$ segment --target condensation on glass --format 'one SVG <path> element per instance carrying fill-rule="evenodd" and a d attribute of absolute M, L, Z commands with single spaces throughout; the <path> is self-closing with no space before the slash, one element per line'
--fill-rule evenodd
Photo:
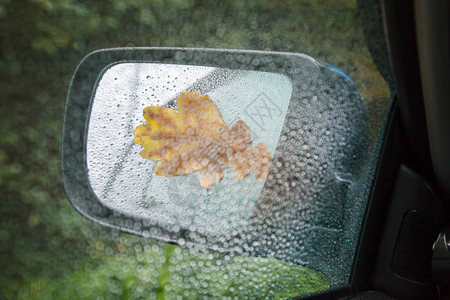
<path fill-rule="evenodd" d="M 303 55 L 297 55 L 290 75 L 268 72 L 189 65 L 146 63 L 120 63 L 112 65 L 103 73 L 93 96 L 87 135 L 87 163 L 90 186 L 102 204 L 116 211 L 165 225 L 168 230 L 188 229 L 190 233 L 189 239 L 198 245 L 203 243 L 209 245 L 209 249 L 232 249 L 234 254 L 274 258 L 310 268 L 326 275 L 333 286 L 348 284 L 368 195 L 377 160 L 368 160 L 368 141 L 369 133 L 366 108 L 353 82 L 333 67 Z M 242 180 L 234 180 L 231 169 L 225 172 L 225 178 L 212 188 L 204 189 L 198 184 L 198 172 L 185 176 L 169 177 L 157 176 L 153 173 L 157 162 L 143 159 L 139 154 L 142 147 L 134 144 L 133 130 L 139 125 L 145 123 L 142 113 L 144 107 L 156 105 L 177 109 L 176 100 L 182 91 L 196 91 L 209 95 L 220 111 L 228 127 L 238 120 L 243 120 L 249 126 L 253 143 L 264 142 L 274 159 L 267 179 L 257 179 L 251 174 Z M 202 232 L 201 238 L 196 239 L 195 232 Z M 184 244 L 185 237 L 176 242 Z"/>

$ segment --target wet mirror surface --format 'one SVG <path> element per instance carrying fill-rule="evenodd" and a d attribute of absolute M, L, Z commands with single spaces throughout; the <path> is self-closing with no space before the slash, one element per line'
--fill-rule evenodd
<path fill-rule="evenodd" d="M 198 182 L 199 171 L 186 176 L 167 177 L 155 175 L 155 168 L 158 162 L 144 159 L 138 154 L 143 148 L 134 143 L 133 131 L 139 125 L 146 122 L 142 116 L 144 107 L 151 106 L 162 106 L 177 109 L 176 100 L 182 91 L 199 90 L 208 95 L 222 115 L 224 122 L 230 127 L 237 121 L 242 120 L 248 125 L 253 145 L 263 142 L 272 154 L 275 152 L 292 93 L 292 82 L 286 75 L 267 72 L 183 65 L 142 63 L 120 63 L 108 68 L 103 74 L 93 97 L 87 139 L 87 165 L 89 172 L 89 182 L 100 201 L 108 207 L 124 213 L 166 224 L 172 224 L 187 228 L 193 225 L 203 230 L 218 234 L 230 233 L 245 226 L 264 185 L 265 179 L 256 179 L 252 173 L 241 180 L 234 179 L 230 169 L 225 170 L 225 178 L 214 186 L 204 189 Z"/>

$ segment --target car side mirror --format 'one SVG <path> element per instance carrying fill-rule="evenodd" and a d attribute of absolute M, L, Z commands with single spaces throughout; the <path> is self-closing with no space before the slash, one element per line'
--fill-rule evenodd
<path fill-rule="evenodd" d="M 120 48 L 96 51 L 84 58 L 74 74 L 67 99 L 62 142 L 62 171 L 65 188 L 72 205 L 85 217 L 95 222 L 129 233 L 170 243 L 197 245 L 216 251 L 258 256 L 269 256 L 319 269 L 331 277 L 342 276 L 342 262 L 339 258 L 355 249 L 367 199 L 360 197 L 368 152 L 368 125 L 365 107 L 352 81 L 340 70 L 305 55 L 269 52 L 168 48 Z M 155 168 L 161 160 L 144 159 L 140 154 L 143 148 L 136 140 L 135 130 L 141 125 L 156 126 L 152 118 L 160 118 L 148 113 L 146 121 L 142 116 L 145 106 L 163 107 L 181 115 L 178 98 L 186 91 L 202 97 L 207 95 L 217 109 L 230 132 L 236 122 L 243 121 L 247 126 L 252 148 L 262 143 L 270 154 L 266 176 L 259 176 L 254 169 L 237 179 L 234 173 L 240 163 L 223 164 L 223 178 L 208 187 L 202 186 L 198 171 L 162 176 L 155 175 Z M 164 149 L 182 155 L 185 149 L 178 145 Z"/>

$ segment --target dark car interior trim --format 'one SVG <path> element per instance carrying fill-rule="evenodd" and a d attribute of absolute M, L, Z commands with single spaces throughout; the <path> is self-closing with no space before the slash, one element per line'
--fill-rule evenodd
<path fill-rule="evenodd" d="M 450 141 L 449 137 L 450 131 L 450 51 L 449 45 L 450 41 L 449 23 L 450 7 L 450 2 L 443 0 L 420 1 L 414 0 L 414 6 L 418 56 L 420 71 L 420 77 L 423 88 L 423 97 L 428 133 L 431 156 L 433 168 L 436 175 L 437 186 L 443 197 L 448 200 L 450 197 L 450 160 L 448 156 L 450 152 Z M 447 212 L 449 208 L 447 204 Z"/>
<path fill-rule="evenodd" d="M 400 114 L 400 126 L 403 149 L 403 161 L 407 166 L 423 175 L 430 182 L 434 182 L 434 174 L 431 165 L 431 158 L 429 148 L 428 135 L 425 129 L 427 125 L 425 117 L 423 99 L 423 94 L 421 82 L 417 49 L 417 42 L 415 31 L 414 11 L 413 2 L 409 0 L 392 1 L 386 0 L 382 0 L 382 6 L 383 10 L 387 43 L 396 88 L 396 92 Z"/>

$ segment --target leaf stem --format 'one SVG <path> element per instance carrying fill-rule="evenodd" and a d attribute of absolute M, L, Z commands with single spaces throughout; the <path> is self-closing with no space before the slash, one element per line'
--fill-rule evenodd
<path fill-rule="evenodd" d="M 161 267 L 158 278 L 158 282 L 157 297 L 158 300 L 165 300 L 166 298 L 166 285 L 168 284 L 170 277 L 170 269 L 169 271 L 170 263 L 170 259 L 174 250 L 176 246 L 171 244 L 166 244 L 164 247 L 164 256 L 165 260 L 162 266 Z"/>

